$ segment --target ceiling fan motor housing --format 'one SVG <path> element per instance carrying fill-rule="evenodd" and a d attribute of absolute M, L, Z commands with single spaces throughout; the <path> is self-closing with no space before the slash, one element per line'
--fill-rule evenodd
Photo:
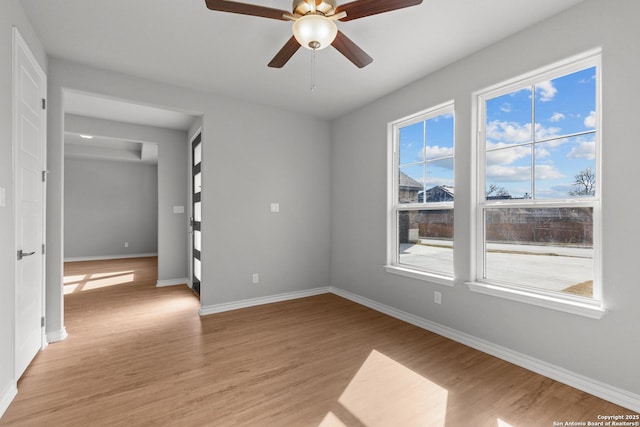
<path fill-rule="evenodd" d="M 302 16 L 306 15 L 310 13 L 318 13 L 325 16 L 333 14 L 337 5 L 336 0 L 294 0 L 292 5 L 293 13 Z"/>

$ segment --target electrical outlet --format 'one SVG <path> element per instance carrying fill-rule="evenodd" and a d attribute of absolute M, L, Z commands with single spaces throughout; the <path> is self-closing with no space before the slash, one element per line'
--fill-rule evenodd
<path fill-rule="evenodd" d="M 128 242 L 124 242 L 124 247 L 127 248 L 129 247 L 129 243 Z"/>
<path fill-rule="evenodd" d="M 443 303 L 442 302 L 442 297 L 441 292 L 437 291 L 434 291 L 434 303 L 439 304 Z"/>
<path fill-rule="evenodd" d="M 254 273 L 252 277 L 252 280 L 254 284 L 258 284 L 259 282 L 259 275 L 258 273 Z"/>

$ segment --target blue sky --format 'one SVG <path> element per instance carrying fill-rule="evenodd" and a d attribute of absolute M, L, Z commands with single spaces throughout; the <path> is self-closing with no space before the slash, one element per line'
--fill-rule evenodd
<path fill-rule="evenodd" d="M 453 164 L 454 146 L 454 117 L 452 113 L 447 113 L 400 129 L 399 153 L 400 157 L 400 170 L 422 184 L 426 184 L 426 189 L 439 185 L 453 186 L 454 182 Z"/>
<path fill-rule="evenodd" d="M 575 175 L 588 167 L 595 171 L 595 149 L 596 71 L 594 67 L 539 83 L 486 101 L 486 120 L 485 127 L 487 151 L 486 160 L 486 186 L 493 184 L 506 189 L 514 198 L 533 193 L 536 199 L 568 198 L 572 188 Z M 454 122 L 453 114 L 445 114 L 400 129 L 400 170 L 428 188 L 438 185 L 453 186 Z M 589 133 L 571 137 L 567 136 L 581 132 Z M 534 123 L 532 131 L 532 111 L 535 111 Z M 535 163 L 532 174 L 532 160 L 535 152 Z M 532 133 L 535 139 L 532 145 Z"/>
<path fill-rule="evenodd" d="M 534 191 L 534 197 L 538 199 L 570 197 L 568 193 L 572 190 L 575 175 L 587 168 L 595 169 L 595 114 L 596 90 L 595 67 L 583 70 L 491 99 L 486 102 L 486 185 L 494 184 L 505 188 L 513 197 L 521 197 Z M 566 136 L 580 132 L 590 133 L 572 137 Z M 531 169 L 532 158 L 535 154 L 534 173 Z M 532 110 L 535 111 L 534 125 L 532 130 Z M 534 132 L 535 144 L 530 144 Z"/>

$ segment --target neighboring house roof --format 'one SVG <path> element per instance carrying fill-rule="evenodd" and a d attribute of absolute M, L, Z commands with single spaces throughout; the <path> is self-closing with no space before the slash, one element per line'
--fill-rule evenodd
<path fill-rule="evenodd" d="M 443 185 L 439 186 L 435 186 L 427 190 L 426 191 L 426 202 L 433 202 L 454 201 L 454 187 Z M 424 202 L 424 192 L 420 191 L 418 197 L 418 202 Z"/>
<path fill-rule="evenodd" d="M 431 188 L 427 190 L 427 192 L 436 191 L 442 191 L 452 196 L 454 195 L 454 187 L 450 186 L 442 185 L 440 186 L 436 186 Z"/>
<path fill-rule="evenodd" d="M 404 173 L 400 171 L 399 174 L 400 174 L 399 179 L 399 188 L 407 190 L 411 189 L 422 190 L 423 186 L 418 182 L 409 176 Z"/>

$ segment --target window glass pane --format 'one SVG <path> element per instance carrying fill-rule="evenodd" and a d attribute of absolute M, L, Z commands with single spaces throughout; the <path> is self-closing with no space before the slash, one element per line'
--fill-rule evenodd
<path fill-rule="evenodd" d="M 419 122 L 412 125 L 400 128 L 399 151 L 399 164 L 404 165 L 412 163 L 424 161 L 424 122 Z"/>
<path fill-rule="evenodd" d="M 202 180 L 201 181 L 202 175 L 201 173 L 196 173 L 198 174 L 194 175 L 193 184 L 193 194 L 201 192 Z"/>
<path fill-rule="evenodd" d="M 593 208 L 493 208 L 485 210 L 485 279 L 588 297 L 593 297 Z"/>
<path fill-rule="evenodd" d="M 510 93 L 486 101 L 486 125 L 485 130 L 486 136 L 487 150 L 528 142 L 532 141 L 532 132 L 531 128 L 532 112 L 531 91 L 530 87 Z"/>
<path fill-rule="evenodd" d="M 199 222 L 202 220 L 201 215 L 201 202 L 197 202 L 195 203 L 194 204 L 194 210 L 193 214 L 194 220 Z"/>
<path fill-rule="evenodd" d="M 193 154 L 193 164 L 196 165 L 200 163 L 201 163 L 201 151 L 202 143 L 200 143 L 195 146 Z"/>
<path fill-rule="evenodd" d="M 399 241 L 398 250 L 398 259 L 399 263 L 417 267 L 423 269 L 451 276 L 453 275 L 453 219 L 454 213 L 453 209 L 445 209 L 441 210 L 426 210 L 398 211 L 398 237 Z"/>
<path fill-rule="evenodd" d="M 201 251 L 201 231 L 197 230 L 194 230 L 194 235 L 193 233 L 194 239 L 193 244 L 195 249 L 199 251 Z"/>
<path fill-rule="evenodd" d="M 194 257 L 193 274 L 196 279 L 201 280 L 201 262 L 199 259 L 195 258 Z"/>
<path fill-rule="evenodd" d="M 431 160 L 446 157 L 452 157 L 454 154 L 454 117 L 452 113 L 437 116 L 426 121 L 426 144 L 424 160 Z"/>
<path fill-rule="evenodd" d="M 531 198 L 532 191 L 531 150 L 531 145 L 527 145 L 505 148 L 487 152 L 486 155 L 486 196 L 487 200 L 496 199 L 527 199 Z"/>
<path fill-rule="evenodd" d="M 535 106 L 536 140 L 542 140 L 551 137 L 576 133 L 595 129 L 596 91 L 596 68 L 592 67 L 581 71 L 539 83 L 535 85 Z"/>
<path fill-rule="evenodd" d="M 398 186 L 398 202 L 402 204 L 407 203 L 417 203 L 419 200 L 419 194 L 421 194 L 423 190 L 424 174 L 424 164 L 420 164 L 403 167 L 401 167 L 399 173 Z"/>
<path fill-rule="evenodd" d="M 454 201 L 454 159 L 451 157 L 432 161 L 426 162 L 426 182 L 427 194 L 426 203 L 433 202 Z M 439 193 L 442 197 L 433 197 Z M 421 196 L 420 202 L 423 201 Z"/>
<path fill-rule="evenodd" d="M 595 133 L 566 138 L 536 144 L 535 153 L 535 199 L 586 197 L 594 196 L 596 179 L 595 172 Z"/>

